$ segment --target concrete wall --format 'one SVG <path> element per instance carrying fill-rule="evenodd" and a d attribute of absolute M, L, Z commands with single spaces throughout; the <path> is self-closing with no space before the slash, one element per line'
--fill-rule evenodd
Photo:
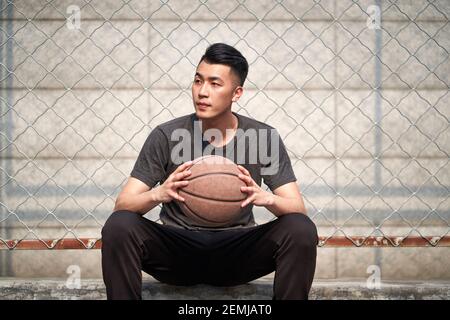
<path fill-rule="evenodd" d="M 159 123 L 192 112 L 190 86 L 198 59 L 210 43 L 223 42 L 236 46 L 251 63 L 244 97 L 232 108 L 238 112 L 266 122 L 279 130 L 288 149 L 311 216 L 318 226 L 320 235 L 405 235 L 442 236 L 449 231 L 449 107 L 450 43 L 448 18 L 450 7 L 447 1 L 359 1 L 322 1 L 316 6 L 313 1 L 247 1 L 241 6 L 238 2 L 210 0 L 205 7 L 200 1 L 131 1 L 127 6 L 121 1 L 36 1 L 15 0 L 11 6 L 1 1 L 0 55 L 1 59 L 0 166 L 0 235 L 2 239 L 19 238 L 99 237 L 101 225 L 112 211 L 115 197 L 126 180 L 147 134 Z M 369 265 L 379 265 L 384 279 L 449 279 L 450 254 L 447 248 L 394 249 L 352 248 L 320 248 L 316 276 L 320 278 L 365 277 Z M 26 277 L 64 277 L 68 266 L 77 263 L 88 277 L 101 276 L 99 251 L 14 251 L 0 253 L 0 275 Z M 64 18 L 69 4 L 81 8 L 81 29 L 70 30 Z M 368 28 L 366 10 L 372 5 L 381 5 L 381 29 Z M 256 209 L 257 221 L 262 223 L 271 218 L 270 212 Z M 147 215 L 151 219 L 157 219 L 157 208 Z"/>

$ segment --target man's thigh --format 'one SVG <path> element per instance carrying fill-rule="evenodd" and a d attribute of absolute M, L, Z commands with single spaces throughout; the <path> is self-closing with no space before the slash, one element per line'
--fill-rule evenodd
<path fill-rule="evenodd" d="M 152 223 L 150 229 L 147 239 L 144 242 L 144 254 L 142 262 L 142 270 L 162 282 L 177 285 L 189 285 L 201 283 L 206 268 L 207 252 L 205 235 L 200 231 L 192 231 L 156 223 Z"/>
<path fill-rule="evenodd" d="M 145 254 L 143 264 L 143 270 L 162 282 L 178 285 L 189 285 L 203 283 L 221 286 L 229 286 L 247 283 L 275 271 L 275 260 L 274 255 L 278 246 L 276 240 L 277 226 L 277 220 L 274 221 L 250 228 L 236 229 L 221 231 L 191 231 L 178 228 L 155 224 L 152 234 L 145 242 Z"/>
<path fill-rule="evenodd" d="M 213 242 L 211 253 L 209 257 L 207 272 L 208 278 L 207 282 L 214 285 L 227 286 L 243 284 L 252 281 L 270 273 L 275 270 L 275 262 L 274 255 L 278 246 L 275 237 L 277 220 L 254 227 L 243 229 L 224 231 L 219 232 Z"/>

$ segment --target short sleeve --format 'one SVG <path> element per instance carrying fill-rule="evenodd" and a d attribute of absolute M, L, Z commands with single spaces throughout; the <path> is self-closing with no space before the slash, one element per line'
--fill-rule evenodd
<path fill-rule="evenodd" d="M 261 171 L 261 175 L 265 183 L 272 191 L 281 186 L 288 183 L 297 181 L 295 174 L 292 167 L 290 159 L 284 144 L 280 136 L 276 130 L 272 128 L 272 133 L 270 138 L 268 139 L 269 151 L 268 155 L 269 155 L 270 162 L 262 167 Z"/>
<path fill-rule="evenodd" d="M 147 138 L 140 152 L 133 169 L 130 175 L 133 177 L 138 179 L 146 184 L 152 189 L 156 184 L 165 178 L 168 161 L 169 148 L 167 138 L 159 127 L 156 127 Z"/>

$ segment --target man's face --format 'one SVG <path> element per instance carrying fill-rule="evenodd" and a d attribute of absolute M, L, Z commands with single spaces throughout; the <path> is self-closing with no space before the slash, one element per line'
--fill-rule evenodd
<path fill-rule="evenodd" d="M 218 64 L 210 64 L 204 61 L 203 61 L 198 65 L 192 86 L 192 93 L 195 110 L 198 118 L 203 119 L 209 119 L 217 117 L 231 109 L 232 102 L 237 100 L 242 93 L 242 87 L 239 86 L 237 76 L 232 73 L 229 66 Z"/>

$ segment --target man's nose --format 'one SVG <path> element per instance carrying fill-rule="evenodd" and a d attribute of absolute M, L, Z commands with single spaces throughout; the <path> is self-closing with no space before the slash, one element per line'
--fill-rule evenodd
<path fill-rule="evenodd" d="M 207 97 L 209 95 L 209 91 L 206 84 L 203 84 L 200 88 L 199 92 L 199 96 L 202 97 Z"/>

